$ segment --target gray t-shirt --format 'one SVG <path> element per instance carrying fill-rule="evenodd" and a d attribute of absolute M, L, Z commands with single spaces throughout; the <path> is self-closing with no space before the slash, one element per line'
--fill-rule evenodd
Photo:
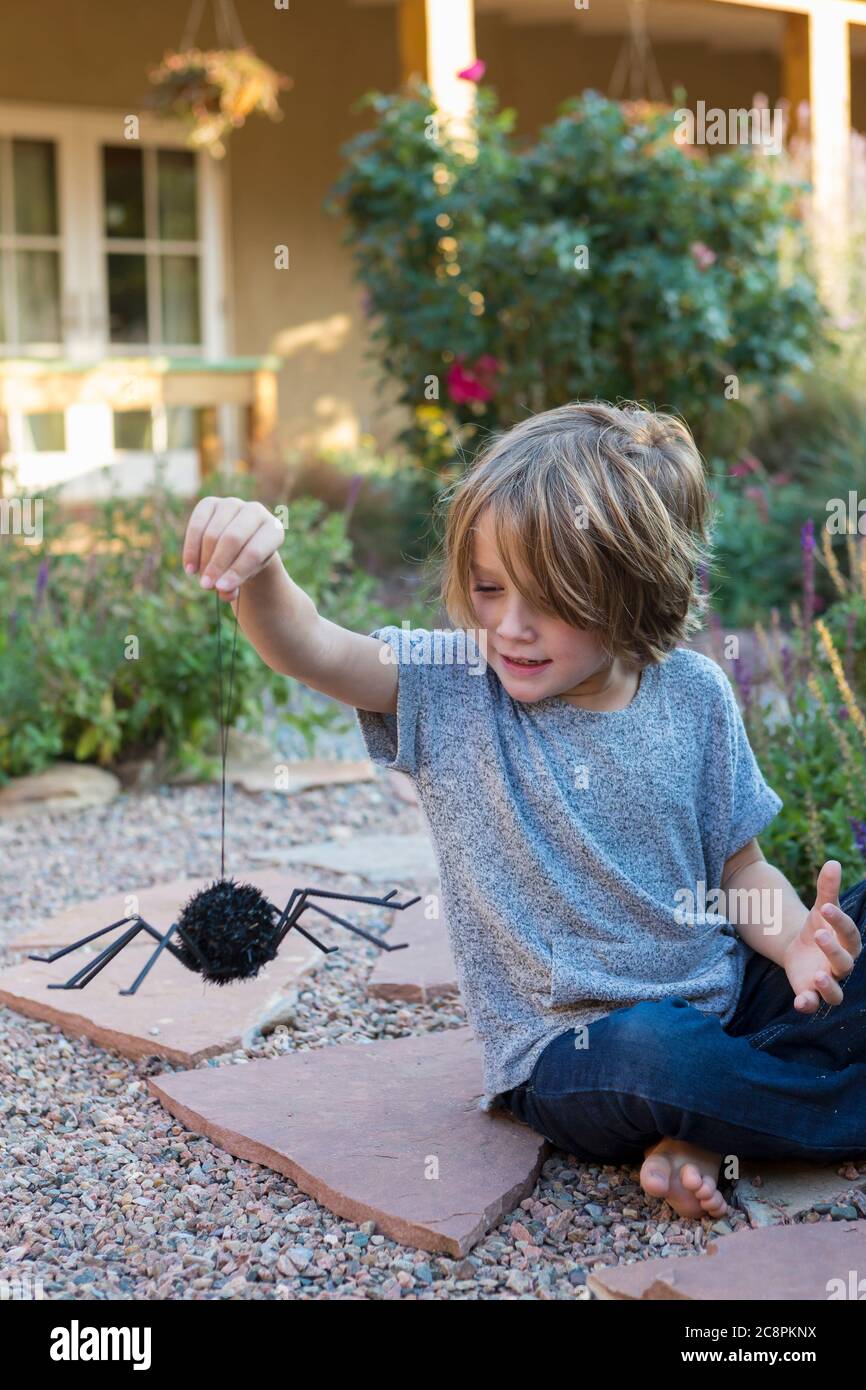
<path fill-rule="evenodd" d="M 545 1044 L 562 1032 L 638 1002 L 678 996 L 727 1023 L 738 1001 L 749 948 L 712 901 L 727 859 L 767 826 L 784 803 L 763 778 L 749 744 L 731 685 L 715 661 L 690 649 L 676 648 L 661 665 L 644 667 L 636 696 L 624 710 L 593 712 L 552 696 L 529 703 L 512 700 L 467 631 L 386 626 L 370 634 L 388 644 L 399 671 L 397 716 L 355 710 L 370 759 L 411 776 L 435 846 L 447 926 L 467 1015 L 484 1053 L 484 1110 L 497 1107 L 499 1093 L 526 1081 Z"/>

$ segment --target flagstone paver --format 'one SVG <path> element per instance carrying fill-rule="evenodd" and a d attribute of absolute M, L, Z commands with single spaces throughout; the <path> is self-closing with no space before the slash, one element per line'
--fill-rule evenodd
<path fill-rule="evenodd" d="M 434 997 L 453 997 L 459 994 L 456 967 L 450 946 L 439 884 L 435 883 L 416 888 L 421 897 L 418 903 L 395 916 L 389 942 L 410 942 L 411 949 L 381 955 L 374 964 L 369 979 L 368 992 L 378 998 L 422 1003 Z"/>
<path fill-rule="evenodd" d="M 80 811 L 83 807 L 106 804 L 116 798 L 121 790 L 120 780 L 111 772 L 86 764 L 57 762 L 43 772 L 13 779 L 0 790 L 0 820 L 16 821 L 25 817 L 69 811 Z"/>
<path fill-rule="evenodd" d="M 266 853 L 268 863 L 301 864 L 362 875 L 371 882 L 388 884 L 426 882 L 438 876 L 438 863 L 430 837 L 425 833 L 403 835 L 360 835 L 296 845 Z"/>
<path fill-rule="evenodd" d="M 756 1301 L 818 1301 L 866 1297 L 866 1221 L 818 1222 L 771 1226 L 758 1230 L 744 1230 L 709 1241 L 704 1255 L 676 1260 L 657 1258 L 589 1273 L 586 1284 L 599 1298 L 612 1299 Z"/>
<path fill-rule="evenodd" d="M 361 1045 L 348 1043 L 301 1051 L 239 1066 L 208 1067 L 150 1078 L 149 1088 L 182 1124 L 236 1156 L 276 1169 L 337 1215 L 359 1222 L 373 1220 L 384 1234 L 403 1244 L 462 1256 L 532 1190 L 550 1146 L 546 1140 L 506 1114 L 491 1115 L 477 1109 L 483 1083 L 480 1052 L 469 1028 L 456 1029 Z"/>

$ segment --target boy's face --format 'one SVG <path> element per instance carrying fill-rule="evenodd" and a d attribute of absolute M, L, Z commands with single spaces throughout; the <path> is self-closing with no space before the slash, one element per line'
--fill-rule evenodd
<path fill-rule="evenodd" d="M 607 669 L 610 663 L 594 633 L 573 628 L 563 620 L 534 608 L 511 583 L 498 555 L 489 513 L 486 508 L 475 527 L 470 590 L 479 625 L 486 633 L 486 656 L 509 695 L 516 700 L 530 702 L 557 695 L 569 694 L 597 673 Z M 538 661 L 537 665 L 519 665 L 508 658 Z"/>

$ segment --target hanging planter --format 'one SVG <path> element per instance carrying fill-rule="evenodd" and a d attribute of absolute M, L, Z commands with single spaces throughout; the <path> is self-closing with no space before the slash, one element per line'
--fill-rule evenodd
<path fill-rule="evenodd" d="M 180 119 L 189 129 L 189 145 L 194 148 L 205 148 L 216 158 L 223 158 L 226 152 L 224 138 L 233 129 L 243 125 L 248 115 L 258 111 L 274 120 L 282 119 L 277 93 L 293 85 L 291 79 L 277 72 L 248 48 L 204 51 L 195 49 L 167 54 L 162 63 L 148 74 L 155 88 L 146 101 L 147 106 L 161 117 Z"/>
<path fill-rule="evenodd" d="M 226 152 L 224 137 L 244 123 L 248 115 L 260 112 L 276 122 L 282 118 L 277 95 L 292 86 L 293 81 L 259 58 L 245 41 L 231 0 L 214 0 L 218 48 L 204 50 L 193 46 L 207 0 L 193 0 L 187 27 L 177 51 L 166 53 L 161 64 L 151 69 L 148 75 L 154 89 L 145 99 L 145 105 L 159 116 L 182 121 L 190 130 L 188 142 L 192 148 L 203 148 L 216 158 L 223 158 Z"/>

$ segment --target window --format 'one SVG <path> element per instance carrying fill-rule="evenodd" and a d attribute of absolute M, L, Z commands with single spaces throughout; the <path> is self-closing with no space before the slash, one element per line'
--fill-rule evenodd
<path fill-rule="evenodd" d="M 172 452 L 197 449 L 197 410 L 191 407 L 170 406 L 166 407 L 156 407 L 152 410 L 129 410 L 113 412 L 113 443 L 116 451 Z"/>
<path fill-rule="evenodd" d="M 185 150 L 129 146 L 103 146 L 103 182 L 106 279 L 111 342 L 194 346 L 201 343 L 198 220 L 195 155 Z"/>
<path fill-rule="evenodd" d="M 0 137 L 0 344 L 17 349 L 34 346 L 59 347 L 62 340 L 61 317 L 61 243 L 59 228 L 55 143 L 49 140 Z"/>
<path fill-rule="evenodd" d="M 66 448 L 65 414 L 60 411 L 24 413 L 23 421 L 24 448 L 34 452 L 64 452 Z"/>

